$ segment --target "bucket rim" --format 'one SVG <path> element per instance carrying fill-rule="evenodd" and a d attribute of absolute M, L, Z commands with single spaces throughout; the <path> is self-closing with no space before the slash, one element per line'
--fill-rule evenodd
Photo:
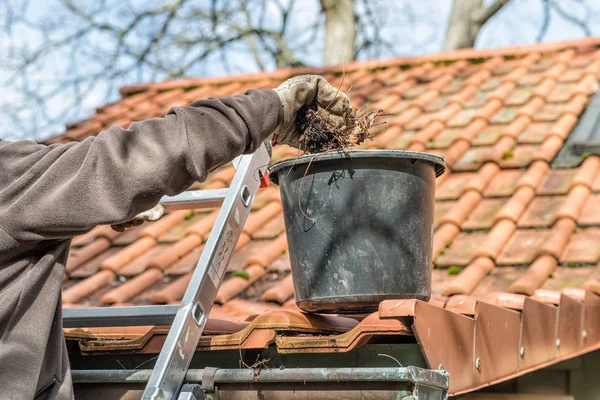
<path fill-rule="evenodd" d="M 436 173 L 436 178 L 442 175 L 446 171 L 446 166 L 443 156 L 431 153 L 403 150 L 336 150 L 323 153 L 308 154 L 282 160 L 276 162 L 268 166 L 269 178 L 273 183 L 279 185 L 278 176 L 280 171 L 289 167 L 303 164 L 334 160 L 349 159 L 380 158 L 392 158 L 407 159 L 427 162 L 433 165 Z"/>

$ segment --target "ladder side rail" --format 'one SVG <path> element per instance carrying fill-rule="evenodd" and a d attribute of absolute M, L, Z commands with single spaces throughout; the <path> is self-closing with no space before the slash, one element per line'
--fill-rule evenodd
<path fill-rule="evenodd" d="M 264 173 L 270 158 L 268 144 L 264 143 L 254 154 L 241 156 L 234 178 L 189 284 L 145 390 L 142 399 L 161 399 L 170 400 L 175 399 L 182 384 L 202 333 L 221 282 L 224 277 L 230 260 L 260 185 L 260 173 Z"/>

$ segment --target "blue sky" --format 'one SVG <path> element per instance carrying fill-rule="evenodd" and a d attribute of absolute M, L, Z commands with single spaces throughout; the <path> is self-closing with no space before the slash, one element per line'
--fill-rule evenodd
<path fill-rule="evenodd" d="M 451 0 L 374 0 L 378 14 L 378 24 L 381 28 L 381 35 L 393 43 L 392 48 L 377 54 L 382 58 L 428 54 L 441 51 L 452 4 Z M 535 43 L 541 27 L 544 14 L 541 0 L 511 0 L 507 6 L 484 26 L 477 39 L 476 48 L 486 48 Z M 248 54 L 240 54 L 232 50 L 229 55 L 231 68 L 228 72 L 214 62 L 208 62 L 195 72 L 195 76 L 211 76 L 257 72 L 259 67 Z M 117 88 L 107 91 L 108 85 L 104 82 L 97 82 L 93 89 L 85 96 L 81 109 L 65 118 L 72 120 L 90 115 L 95 108 L 118 98 Z M 553 11 L 550 16 L 547 32 L 542 41 L 549 42 L 581 38 L 585 36 L 583 30 Z M 51 136 L 64 130 L 63 122 L 23 135 L 13 120 L 9 119 L 0 107 L 0 137 L 7 139 L 25 138 L 36 139 Z M 303 0 L 298 2 L 290 23 L 293 37 L 305 35 L 308 27 L 317 17 L 319 9 L 319 0 Z M 588 18 L 588 25 L 593 35 L 600 35 L 600 11 L 600 0 L 583 0 L 593 12 L 588 16 L 576 0 L 554 0 L 577 18 Z M 38 68 L 31 78 L 44 82 L 50 82 L 65 73 L 61 57 L 53 57 Z M 317 66 L 322 64 L 322 31 L 310 51 L 297 55 L 306 63 Z M 4 82 L 3 93 L 4 104 L 16 104 L 23 99 L 22 94 L 9 91 L 6 80 L 9 76 L 0 63 L 0 86 Z M 26 27 L 18 27 L 16 35 L 23 44 L 33 47 L 43 38 Z M 33 0 L 33 12 L 35 17 L 41 17 L 56 10 L 51 0 Z M 74 99 L 62 94 L 50 103 L 50 111 L 60 116 Z M 22 110 L 22 124 L 32 124 L 44 118 L 33 110 Z M 9 61 L 7 37 L 0 36 L 0 61 Z M 130 76 L 124 84 L 140 83 L 136 76 Z M 270 71 L 276 67 L 266 59 L 265 65 Z M 0 20 L 5 19 L 4 10 L 0 5 Z M 94 65 L 82 63 L 81 68 L 94 68 Z M 371 58 L 372 54 L 364 54 L 359 59 Z M 72 27 L 66 24 L 63 31 L 68 32 Z M 160 0 L 147 0 L 156 3 L 164 3 Z"/>

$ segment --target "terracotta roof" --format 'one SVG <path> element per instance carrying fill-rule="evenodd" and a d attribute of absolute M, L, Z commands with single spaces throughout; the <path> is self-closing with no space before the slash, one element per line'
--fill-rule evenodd
<path fill-rule="evenodd" d="M 488 320 L 514 330 L 505 334 L 510 346 L 525 340 L 539 352 L 509 361 L 495 371 L 472 376 L 453 386 L 453 393 L 502 379 L 599 346 L 600 340 L 588 317 L 598 313 L 600 286 L 600 218 L 595 211 L 600 205 L 600 157 L 588 157 L 575 169 L 553 169 L 550 165 L 597 87 L 600 70 L 599 38 L 578 41 L 490 50 L 466 50 L 426 57 L 357 63 L 342 68 L 282 70 L 263 74 L 211 79 L 192 79 L 122 88 L 123 99 L 98 109 L 91 118 L 69 125 L 65 133 L 47 141 L 51 143 L 80 140 L 115 124 L 127 126 L 130 122 L 162 115 L 172 106 L 186 104 L 201 97 L 233 95 L 251 87 L 272 88 L 287 77 L 300 73 L 318 73 L 346 91 L 354 82 L 350 95 L 355 107 L 381 108 L 394 114 L 364 147 L 371 149 L 405 149 L 443 154 L 449 170 L 437 180 L 434 243 L 433 299 L 430 303 L 412 302 L 395 311 L 383 302 L 378 312 L 358 322 L 354 319 L 300 315 L 295 305 L 278 188 L 261 189 L 229 270 L 246 270 L 249 279 L 231 275 L 221 286 L 211 317 L 241 323 L 250 317 L 251 324 L 228 335 L 204 339 L 199 346 L 213 348 L 277 345 L 279 351 L 338 351 L 359 345 L 374 335 L 414 333 L 399 316 L 438 315 L 449 324 L 460 324 L 478 352 L 473 329 Z M 74 240 L 64 283 L 63 300 L 66 306 L 176 303 L 180 300 L 216 215 L 214 211 L 175 211 L 159 221 L 119 234 L 101 226 Z M 214 188 L 226 187 L 234 172 L 228 165 L 197 187 Z M 288 330 L 334 334 L 336 339 L 323 341 L 323 336 L 292 338 L 277 333 Z M 273 160 L 296 155 L 297 151 L 282 146 L 274 149 Z M 153 328 L 132 338 L 142 349 Z M 545 336 L 532 325 L 527 332 L 521 327 L 536 321 L 549 329 Z M 553 343 L 567 336 L 576 343 L 566 349 Z M 111 342 L 112 349 L 132 344 Z M 461 359 L 475 358 L 476 354 L 467 353 Z M 576 332 L 560 332 L 575 326 Z M 417 331 L 427 325 L 414 324 Z M 100 334 L 92 329 L 86 335 Z"/>

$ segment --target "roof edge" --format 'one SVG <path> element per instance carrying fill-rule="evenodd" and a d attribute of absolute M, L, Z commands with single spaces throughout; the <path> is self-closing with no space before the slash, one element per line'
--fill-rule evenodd
<path fill-rule="evenodd" d="M 201 78 L 188 78 L 158 82 L 151 82 L 124 86 L 119 90 L 122 95 L 141 92 L 151 88 L 159 90 L 167 90 L 207 84 L 224 84 L 231 83 L 232 79 L 236 81 L 244 81 L 260 79 L 286 79 L 293 76 L 307 73 L 316 74 L 343 72 L 347 72 L 359 69 L 380 68 L 398 65 L 418 64 L 427 62 L 446 61 L 453 61 L 478 58 L 489 58 L 495 56 L 511 55 L 515 56 L 528 54 L 533 50 L 539 52 L 550 52 L 575 47 L 600 46 L 600 37 L 588 37 L 583 39 L 556 42 L 542 43 L 486 49 L 477 49 L 471 48 L 437 53 L 421 56 L 392 58 L 384 60 L 380 59 L 373 59 L 326 67 L 300 67 L 280 69 L 269 72 Z"/>

